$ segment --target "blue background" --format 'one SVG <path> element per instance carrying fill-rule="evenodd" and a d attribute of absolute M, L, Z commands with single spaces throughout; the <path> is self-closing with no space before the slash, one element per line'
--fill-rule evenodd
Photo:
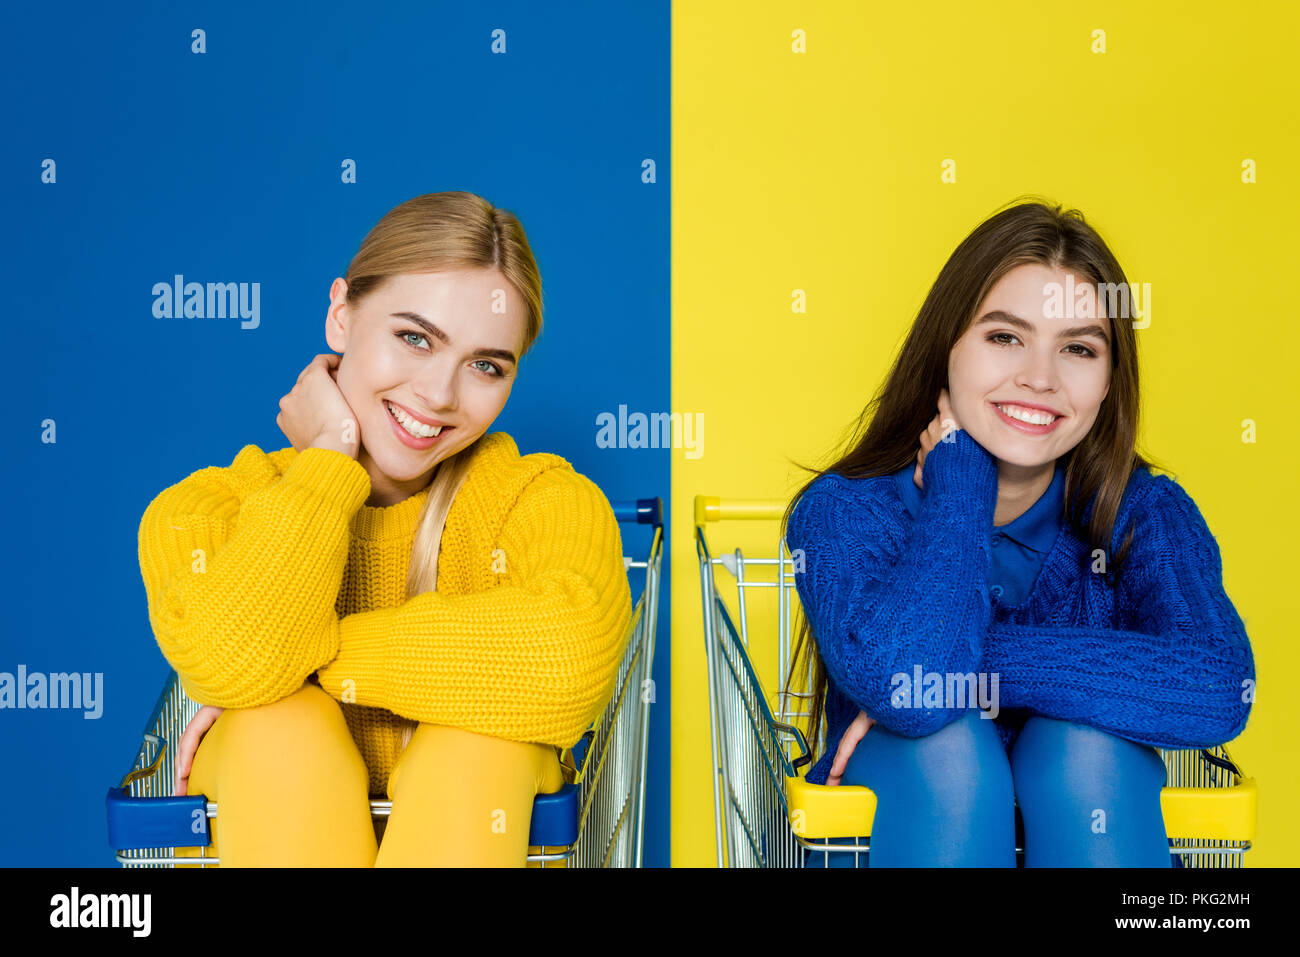
<path fill-rule="evenodd" d="M 103 672 L 103 716 L 89 721 L 77 710 L 0 710 L 0 865 L 115 865 L 106 837 L 104 793 L 128 768 L 167 667 L 151 635 L 137 552 L 138 521 L 153 496 L 198 468 L 228 464 L 245 443 L 272 450 L 290 444 L 275 424 L 279 401 L 315 354 L 329 351 L 323 332 L 330 282 L 343 273 L 366 232 L 388 209 L 417 194 L 455 189 L 471 190 L 520 216 L 543 274 L 544 328 L 494 429 L 512 434 L 521 450 L 560 453 L 614 499 L 661 496 L 668 507 L 670 451 L 596 448 L 597 414 L 669 409 L 669 4 L 430 3 L 290 6 L 225 2 L 164 6 L 8 8 L 9 57 L 0 66 L 9 96 L 3 172 L 9 274 L 4 393 L 7 493 L 18 508 L 0 574 L 9 615 L 0 644 L 0 672 Z M 652 715 L 645 864 L 668 866 L 669 571 L 665 560 Z M 238 319 L 154 319 L 152 287 L 178 273 L 188 281 L 261 283 L 261 327 L 243 330 Z M 624 525 L 627 549 L 641 557 L 649 537 Z M 506 30 L 507 54 L 491 53 L 491 32 Z M 191 53 L 192 29 L 205 29 L 207 53 Z M 645 158 L 657 163 L 657 184 L 640 180 Z M 57 162 L 57 183 L 40 181 L 46 158 Z M 46 418 L 56 421 L 57 443 L 40 441 Z M 356 161 L 357 183 L 341 182 L 342 163 Z"/>

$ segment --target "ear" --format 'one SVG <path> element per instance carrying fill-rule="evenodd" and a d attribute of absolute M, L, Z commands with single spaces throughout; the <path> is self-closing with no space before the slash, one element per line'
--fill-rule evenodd
<path fill-rule="evenodd" d="M 350 308 L 346 301 L 347 283 L 342 277 L 334 279 L 330 292 L 330 305 L 327 311 L 325 334 L 326 340 L 331 349 L 338 353 L 345 353 L 350 336 L 352 319 Z"/>

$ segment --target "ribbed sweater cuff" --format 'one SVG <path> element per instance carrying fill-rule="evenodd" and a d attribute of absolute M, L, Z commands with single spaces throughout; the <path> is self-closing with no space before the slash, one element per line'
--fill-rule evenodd
<path fill-rule="evenodd" d="M 388 637 L 393 609 L 384 608 L 347 615 L 338 622 L 338 654 L 328 665 L 317 672 L 321 687 L 338 700 L 373 707 L 387 707 L 386 665 Z"/>
<path fill-rule="evenodd" d="M 954 494 L 972 497 L 992 508 L 996 503 L 998 476 L 995 458 L 963 428 L 951 432 L 952 441 L 940 441 L 927 453 L 923 467 L 923 491 L 926 496 Z"/>
<path fill-rule="evenodd" d="M 333 501 L 348 516 L 355 514 L 370 494 L 371 488 L 369 472 L 353 458 L 338 450 L 312 447 L 307 447 L 299 452 L 284 471 L 281 481 L 311 489 L 323 498 Z"/>

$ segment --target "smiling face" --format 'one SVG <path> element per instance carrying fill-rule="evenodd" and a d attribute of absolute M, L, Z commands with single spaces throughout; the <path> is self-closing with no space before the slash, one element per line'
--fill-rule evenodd
<path fill-rule="evenodd" d="M 404 274 L 389 279 L 352 308 L 345 300 L 347 285 L 341 277 L 333 282 L 325 336 L 332 349 L 343 354 L 335 380 L 357 418 L 361 432 L 358 460 L 371 475 L 372 493 L 369 505 L 392 505 L 425 488 L 437 463 L 469 445 L 486 432 L 503 408 L 514 384 L 526 334 L 526 302 L 499 270 L 463 269 L 436 273 Z"/>
<path fill-rule="evenodd" d="M 949 359 L 949 395 L 959 424 L 1001 463 L 1035 469 L 1052 463 L 1082 441 L 1093 424 L 1110 385 L 1112 331 L 1109 319 L 1099 311 L 1095 282 L 1072 272 L 1073 292 L 1067 297 L 1067 272 L 1038 264 L 1024 264 L 1011 269 L 995 284 L 976 311 L 974 323 L 954 346 Z M 1016 405 L 1045 408 L 1057 414 L 1048 427 L 1010 420 L 996 406 Z M 1049 293 L 1050 283 L 1058 283 L 1055 303 Z"/>

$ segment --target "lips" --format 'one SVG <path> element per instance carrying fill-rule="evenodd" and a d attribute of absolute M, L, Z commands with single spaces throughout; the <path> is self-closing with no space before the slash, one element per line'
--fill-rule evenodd
<path fill-rule="evenodd" d="M 1047 413 L 1058 417 L 1063 414 L 1052 408 L 1037 404 L 1015 400 L 995 401 L 991 404 L 1006 406 L 1017 407 L 1034 411 Z"/>
<path fill-rule="evenodd" d="M 386 398 L 384 403 L 389 404 L 398 409 L 411 418 L 424 425 L 436 427 L 451 428 L 451 426 L 443 422 L 423 416 L 400 404 Z"/>
<path fill-rule="evenodd" d="M 389 421 L 395 437 L 403 444 L 413 449 L 420 450 L 427 449 L 440 442 L 447 442 L 446 436 L 455 429 L 450 426 L 443 426 L 437 436 L 417 437 L 408 432 L 394 416 L 392 410 L 388 407 L 389 403 L 385 402 L 385 416 Z"/>
<path fill-rule="evenodd" d="M 1041 435 L 1054 431 L 1063 420 L 1064 416 L 1057 416 L 1049 424 L 1038 425 L 1022 421 L 1008 415 L 1000 409 L 996 403 L 990 403 L 1000 421 L 1012 428 L 1023 433 L 1033 435 Z"/>

